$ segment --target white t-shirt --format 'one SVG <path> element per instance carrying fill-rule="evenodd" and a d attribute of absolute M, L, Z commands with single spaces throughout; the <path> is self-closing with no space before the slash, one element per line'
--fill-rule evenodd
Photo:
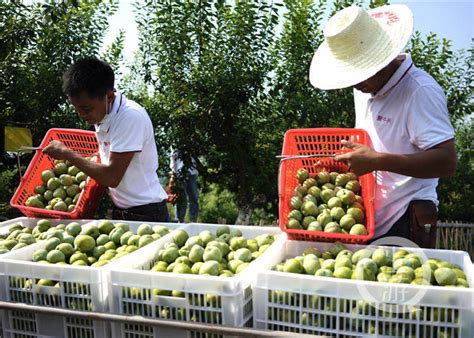
<path fill-rule="evenodd" d="M 173 173 L 179 173 L 182 169 L 184 165 L 183 161 L 179 157 L 177 151 L 171 151 L 170 162 L 170 168 Z M 192 165 L 188 170 L 189 175 L 198 175 L 198 171 L 196 167 L 196 163 L 194 158 L 191 158 Z"/>
<path fill-rule="evenodd" d="M 96 135 L 99 142 L 99 151 L 102 163 L 108 164 L 111 152 L 121 153 L 126 152 L 135 152 L 133 157 L 119 185 L 115 188 L 108 188 L 114 204 L 120 208 L 125 208 L 163 201 L 168 197 L 160 183 L 156 172 L 158 168 L 158 157 L 152 123 L 144 108 L 131 100 L 127 100 L 121 93 L 117 92 L 112 108 L 100 123 L 95 125 Z"/>
<path fill-rule="evenodd" d="M 430 75 L 414 66 L 410 56 L 405 53 L 399 56 L 405 59 L 391 78 L 379 92 L 375 95 L 363 93 L 354 89 L 354 94 L 356 118 L 356 128 L 361 128 L 366 130 L 370 136 L 375 150 L 379 152 L 395 154 L 413 154 L 422 152 L 439 144 L 454 138 L 454 131 L 448 117 L 447 104 L 446 98 L 442 89 Z M 400 217 L 404 214 L 412 200 L 430 200 L 438 204 L 436 189 L 438 182 L 438 178 L 424 179 L 416 178 L 385 171 L 376 171 L 377 188 L 375 206 L 376 237 L 385 234 Z"/>

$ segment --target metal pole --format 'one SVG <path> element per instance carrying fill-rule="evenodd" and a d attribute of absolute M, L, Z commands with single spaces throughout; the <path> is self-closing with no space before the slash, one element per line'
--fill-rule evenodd
<path fill-rule="evenodd" d="M 14 310 L 25 311 L 43 314 L 66 316 L 81 318 L 91 320 L 130 323 L 164 327 L 193 331 L 207 332 L 208 333 L 229 335 L 243 337 L 310 337 L 315 338 L 320 336 L 273 331 L 255 329 L 244 327 L 235 327 L 219 325 L 213 325 L 201 323 L 192 323 L 183 321 L 179 321 L 159 319 L 151 319 L 138 316 L 133 316 L 94 312 L 89 312 L 57 308 L 0 301 L 0 309 L 7 310 Z"/>

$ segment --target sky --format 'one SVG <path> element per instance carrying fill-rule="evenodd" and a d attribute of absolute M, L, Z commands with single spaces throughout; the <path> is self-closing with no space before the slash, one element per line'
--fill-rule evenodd
<path fill-rule="evenodd" d="M 431 32 L 436 33 L 439 38 L 446 38 L 452 41 L 452 45 L 453 49 L 468 49 L 474 36 L 474 0 L 443 1 L 439 0 L 433 0 L 429 1 L 423 0 L 392 0 L 390 4 L 405 4 L 412 10 L 414 18 L 414 30 L 420 31 L 424 37 Z M 120 6 L 116 13 L 109 18 L 109 29 L 104 39 L 104 45 L 110 44 L 117 35 L 120 29 L 125 30 L 124 54 L 126 61 L 131 62 L 134 54 L 138 48 L 138 35 L 137 26 L 134 20 L 134 9 L 132 0 L 120 0 Z"/>

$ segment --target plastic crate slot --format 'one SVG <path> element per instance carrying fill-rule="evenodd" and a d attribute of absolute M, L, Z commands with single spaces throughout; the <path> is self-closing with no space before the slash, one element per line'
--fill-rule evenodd
<path fill-rule="evenodd" d="M 34 313 L 25 312 L 21 311 L 11 311 L 11 318 L 12 326 L 13 330 L 17 330 L 31 332 L 33 333 L 36 332 L 36 318 Z"/>

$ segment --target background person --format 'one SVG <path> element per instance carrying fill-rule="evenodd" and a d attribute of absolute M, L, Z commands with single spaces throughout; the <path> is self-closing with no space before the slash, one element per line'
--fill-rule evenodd
<path fill-rule="evenodd" d="M 179 193 L 175 205 L 176 216 L 179 222 L 184 222 L 185 217 L 189 202 L 189 216 L 191 222 L 197 222 L 197 219 L 199 211 L 199 197 L 197 181 L 198 173 L 196 166 L 196 162 L 194 158 L 191 158 L 191 165 L 187 169 L 182 160 L 178 155 L 178 151 L 172 151 L 170 158 L 170 167 L 172 176 L 176 182 L 175 184 L 180 187 Z"/>
<path fill-rule="evenodd" d="M 99 144 L 100 163 L 89 161 L 77 153 L 69 149 L 59 141 L 53 141 L 42 152 L 54 158 L 68 161 L 101 184 L 109 188 L 109 192 L 114 205 L 113 212 L 113 219 L 169 222 L 169 216 L 166 204 L 167 195 L 160 183 L 157 176 L 158 158 L 152 122 L 144 108 L 114 89 L 114 73 L 110 65 L 94 57 L 88 57 L 75 61 L 66 72 L 63 79 L 63 89 L 65 93 L 81 119 L 94 126 Z"/>
<path fill-rule="evenodd" d="M 375 205 L 375 237 L 388 236 L 399 236 L 407 238 L 424 247 L 434 247 L 436 242 L 437 197 L 436 190 L 439 177 L 453 176 L 456 168 L 456 158 L 453 128 L 448 117 L 446 98 L 441 88 L 431 76 L 414 65 L 409 54 L 400 54 L 412 34 L 413 20 L 411 10 L 406 5 L 389 5 L 366 11 L 356 6 L 348 7 L 335 14 L 328 22 L 324 30 L 325 39 L 314 55 L 310 70 L 310 81 L 315 88 L 330 89 L 353 87 L 357 128 L 365 129 L 371 137 L 373 148 L 349 141 L 343 141 L 344 146 L 354 151 L 336 157 L 336 161 L 345 161 L 358 176 L 376 171 L 377 191 Z"/>

